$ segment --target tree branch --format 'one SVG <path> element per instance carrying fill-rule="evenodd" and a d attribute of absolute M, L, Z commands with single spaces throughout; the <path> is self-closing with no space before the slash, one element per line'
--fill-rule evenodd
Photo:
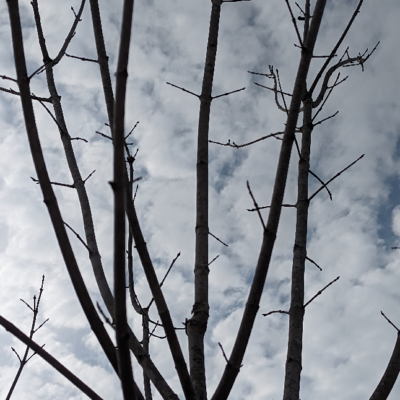
<path fill-rule="evenodd" d="M 27 74 L 21 26 L 18 3 L 18 0 L 7 0 L 10 18 L 15 63 L 19 86 L 24 117 L 32 156 L 36 171 L 43 194 L 45 203 L 47 207 L 63 258 L 79 300 L 91 327 L 110 362 L 116 371 L 118 370 L 116 356 L 114 346 L 105 329 L 95 309 L 83 280 L 68 238 L 56 199 L 49 178 L 40 143 L 34 115 L 30 93 L 29 80 Z"/>
<path fill-rule="evenodd" d="M 379 383 L 371 396 L 369 400 L 386 400 L 388 397 L 396 381 L 400 371 L 400 331 L 397 334 L 397 339 L 391 356 L 386 369 Z"/>
<path fill-rule="evenodd" d="M 302 51 L 300 62 L 296 77 L 280 153 L 271 202 L 271 207 L 266 228 L 264 232 L 262 244 L 250 291 L 241 322 L 229 360 L 231 366 L 226 366 L 223 375 L 211 400 L 223 400 L 227 399 L 238 374 L 247 346 L 258 309 L 266 278 L 277 233 L 286 183 L 291 152 L 294 140 L 297 122 L 305 85 L 314 48 L 325 6 L 327 0 L 317 0 L 309 32 Z"/>
<path fill-rule="evenodd" d="M 134 379 L 130 356 L 128 327 L 126 309 L 125 254 L 125 204 L 127 184 L 124 152 L 125 148 L 125 139 L 124 135 L 125 123 L 125 107 L 129 54 L 133 14 L 134 0 L 125 0 L 123 8 L 121 35 L 116 76 L 116 93 L 114 109 L 113 133 L 114 155 L 113 159 L 114 173 L 112 185 L 114 196 L 114 294 L 115 298 L 113 314 L 116 328 L 116 340 L 118 348 L 118 365 L 124 400 L 136 399 Z"/>
<path fill-rule="evenodd" d="M 102 400 L 102 398 L 96 394 L 93 390 L 84 383 L 76 376 L 66 368 L 58 361 L 43 349 L 43 348 L 33 341 L 21 331 L 17 327 L 7 320 L 0 315 L 0 324 L 8 331 L 28 346 L 37 354 L 41 357 L 66 378 L 80 390 L 90 398 L 94 400 Z M 9 3 L 16 0 L 8 0 Z"/>
<path fill-rule="evenodd" d="M 309 199 L 310 202 L 324 187 L 328 187 L 326 186 L 335 179 L 352 166 L 364 157 L 365 154 L 363 154 L 356 160 L 349 165 L 338 173 L 333 177 L 329 180 L 312 195 Z"/>
<path fill-rule="evenodd" d="M 222 143 L 210 140 L 209 139 L 209 143 L 217 144 L 222 146 L 226 146 L 236 148 L 240 148 L 248 146 L 256 143 L 271 137 L 275 137 L 277 139 L 282 140 L 279 138 L 277 138 L 278 135 L 283 135 L 284 132 L 279 132 L 275 133 L 267 135 L 255 140 L 244 144 L 238 145 L 234 142 L 230 143 L 230 138 L 227 143 Z"/>
<path fill-rule="evenodd" d="M 77 14 L 76 15 L 74 11 L 75 17 L 75 18 L 74 22 L 66 39 L 65 40 L 63 45 L 55 59 L 53 59 L 52 63 L 52 67 L 58 64 L 61 60 L 65 53 L 73 37 L 74 37 L 76 28 L 78 24 L 81 20 L 81 18 L 84 8 L 86 0 L 82 0 L 80 8 Z"/>
<path fill-rule="evenodd" d="M 38 314 L 39 310 L 40 302 L 43 291 L 44 281 L 45 278 L 43 274 L 42 281 L 38 297 L 36 302 L 36 297 L 34 294 L 33 300 L 33 304 L 34 302 L 33 308 L 27 303 L 23 299 L 19 299 L 33 312 L 32 322 L 29 337 L 29 339 L 32 340 L 33 336 L 48 320 L 47 318 L 42 324 L 40 324 L 38 328 L 35 328 Z M 10 399 L 17 383 L 21 375 L 23 369 L 27 363 L 37 352 L 33 352 L 28 358 L 28 354 L 31 347 L 27 346 L 24 353 L 22 360 L 14 348 L 12 348 L 13 352 L 17 355 L 18 359 L 19 359 L 20 365 L 12 384 L 7 395 L 6 400 Z M 43 348 L 44 344 L 40 347 Z"/>
<path fill-rule="evenodd" d="M 325 70 L 329 64 L 330 62 L 337 52 L 338 49 L 342 43 L 354 21 L 359 11 L 364 0 L 360 0 L 349 22 L 341 36 L 327 59 L 318 73 L 314 81 L 309 90 L 309 93 L 311 97 L 314 91 L 319 80 L 322 76 Z"/>
<path fill-rule="evenodd" d="M 322 294 L 322 292 L 328 288 L 331 285 L 339 279 L 340 278 L 339 276 L 333 280 L 324 287 L 324 288 L 317 292 L 317 294 L 312 297 L 304 306 L 304 308 L 308 305 L 317 297 Z"/>

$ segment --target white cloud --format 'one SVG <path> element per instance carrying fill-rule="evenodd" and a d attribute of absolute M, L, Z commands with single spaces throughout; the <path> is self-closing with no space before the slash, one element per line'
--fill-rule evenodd
<path fill-rule="evenodd" d="M 394 233 L 396 236 L 400 236 L 400 207 L 397 207 L 393 209 L 392 216 L 392 229 Z"/>
<path fill-rule="evenodd" d="M 345 44 L 353 55 L 382 42 L 361 73 L 360 67 L 343 69 L 342 74 L 351 76 L 335 90 L 318 119 L 325 118 L 339 110 L 339 115 L 314 129 L 310 168 L 325 182 L 364 153 L 364 158 L 329 185 L 334 201 L 323 191 L 311 201 L 307 255 L 322 267 L 322 272 L 309 262 L 306 267 L 306 301 L 338 275 L 342 277 L 307 307 L 305 322 L 304 363 L 301 397 L 352 400 L 369 397 L 384 371 L 395 341 L 395 332 L 380 315 L 380 309 L 396 322 L 399 298 L 398 252 L 390 250 L 400 232 L 398 137 L 399 129 L 398 65 L 399 8 L 395 0 L 365 3 Z M 194 257 L 196 138 L 199 99 L 167 85 L 167 81 L 196 93 L 200 93 L 211 1 L 156 0 L 136 3 L 128 91 L 127 128 L 140 121 L 132 136 L 133 148 L 139 148 L 134 174 L 142 176 L 136 201 L 140 222 L 159 277 L 163 277 L 174 256 L 182 252 L 163 287 L 176 327 L 190 316 Z M 59 253 L 39 187 L 30 180 L 34 174 L 18 97 L 0 92 L 0 313 L 25 330 L 30 324 L 30 312 L 18 299 L 30 300 L 39 287 L 42 274 L 47 275 L 40 316 L 51 320 L 37 335 L 39 339 L 106 399 L 120 399 L 119 385 L 88 328 Z M 210 268 L 211 319 L 206 344 L 209 391 L 210 398 L 226 365 L 217 342 L 229 353 L 237 330 L 262 239 L 262 228 L 257 215 L 245 210 L 254 206 L 245 186 L 248 179 L 259 205 L 269 205 L 280 142 L 271 139 L 241 150 L 210 144 L 210 231 L 229 245 L 229 249 L 210 237 L 210 258 L 221 255 Z M 296 35 L 283 1 L 223 4 L 213 95 L 246 87 L 245 91 L 212 101 L 210 139 L 225 143 L 228 139 L 240 144 L 283 129 L 286 116 L 276 108 L 272 93 L 253 84 L 271 85 L 267 78 L 248 74 L 247 70 L 268 73 L 268 64 L 278 68 L 284 91 L 291 91 L 299 58 Z M 66 58 L 56 67 L 56 78 L 71 136 L 88 139 L 72 143 L 84 178 L 96 168 L 96 173 L 86 182 L 105 272 L 111 283 L 112 272 L 112 193 L 107 182 L 112 178 L 112 144 L 94 131 L 109 132 L 97 65 Z M 278 399 L 282 394 L 288 327 L 286 315 L 274 314 L 262 318 L 261 313 L 288 308 L 295 216 L 295 210 L 287 207 L 283 212 L 266 286 L 244 364 L 232 393 L 232 399 Z M 25 368 L 13 399 L 19 400 L 34 392 L 37 399 L 83 399 L 72 386 L 36 357 Z M 56 125 L 38 103 L 34 108 L 52 181 L 71 183 Z M 39 1 L 51 57 L 58 52 L 72 21 L 71 4 L 77 9 L 79 2 Z M 351 2 L 329 3 L 317 48 L 318 55 L 326 55 L 341 33 L 355 4 Z M 115 71 L 122 0 L 110 2 L 100 1 L 111 69 Z M 5 397 L 18 365 L 10 347 L 19 345 L 4 330 L 0 330 L 0 396 Z M 68 52 L 78 56 L 96 58 L 88 4 Z M 0 6 L 0 74 L 14 76 L 11 40 L 5 1 Z M 29 71 L 35 70 L 42 62 L 29 4 L 21 3 Z M 71 188 L 55 187 L 63 217 L 83 237 L 83 230 L 76 193 Z M 151 339 L 152 358 L 180 396 L 180 389 L 165 340 Z M 70 238 L 93 300 L 100 300 L 86 250 L 73 234 Z M 294 204 L 296 196 L 297 151 L 293 151 L 285 202 Z M 151 298 L 138 258 L 134 258 L 138 297 L 146 304 Z M 33 92 L 47 97 L 43 74 L 31 80 Z M 141 318 L 128 311 L 136 333 L 141 335 Z M 323 60 L 316 59 L 311 69 L 311 76 L 317 72 Z M 187 350 L 185 333 L 178 331 L 185 355 Z M 310 180 L 310 194 L 320 186 L 316 180 Z M 398 399 L 400 389 L 397 384 L 389 399 Z M 9 87 L 12 82 L 0 80 L 0 86 Z M 150 315 L 157 320 L 154 304 Z M 135 363 L 135 376 L 141 375 Z"/>

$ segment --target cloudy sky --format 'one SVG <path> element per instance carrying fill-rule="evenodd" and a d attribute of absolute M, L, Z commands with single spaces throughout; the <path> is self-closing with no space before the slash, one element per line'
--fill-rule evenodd
<path fill-rule="evenodd" d="M 400 61 L 398 49 L 400 9 L 397 0 L 366 0 L 339 54 L 348 46 L 351 57 L 382 42 L 362 72 L 360 67 L 342 69 L 342 76 L 350 75 L 346 82 L 337 87 L 319 117 L 324 119 L 339 110 L 339 115 L 314 129 L 310 169 L 326 181 L 361 155 L 365 157 L 330 185 L 333 202 L 323 190 L 311 203 L 307 255 L 318 263 L 323 271 L 308 263 L 306 267 L 306 301 L 337 276 L 341 278 L 306 308 L 301 399 L 317 398 L 349 400 L 368 399 L 385 369 L 396 339 L 396 330 L 380 315 L 381 310 L 400 328 L 400 253 L 390 247 L 400 246 L 399 157 L 400 112 L 398 68 Z M 140 122 L 132 137 L 133 149 L 139 148 L 135 175 L 142 177 L 136 200 L 137 210 L 158 276 L 162 277 L 176 254 L 182 252 L 163 288 L 176 327 L 191 315 L 194 254 L 196 136 L 199 100 L 168 85 L 166 81 L 200 94 L 211 6 L 211 1 L 150 0 L 136 2 L 129 73 L 127 129 Z M 121 399 L 119 384 L 88 327 L 73 290 L 58 249 L 39 187 L 29 177 L 35 177 L 18 97 L 0 91 L 0 314 L 28 333 L 32 314 L 19 298 L 31 303 L 44 274 L 46 278 L 38 322 L 50 319 L 34 338 L 107 400 Z M 245 185 L 248 179 L 259 205 L 269 205 L 280 142 L 272 138 L 242 150 L 210 144 L 210 231 L 230 246 L 226 247 L 210 237 L 210 259 L 221 255 L 212 265 L 210 276 L 211 316 L 206 342 L 209 397 L 214 391 L 225 365 L 218 342 L 230 353 L 260 248 L 262 231 L 258 216 L 245 210 L 253 206 Z M 213 101 L 209 134 L 213 141 L 244 143 L 284 129 L 285 115 L 276 107 L 272 93 L 253 84 L 272 85 L 265 77 L 250 75 L 247 71 L 267 73 L 270 64 L 279 70 L 284 92 L 291 92 L 299 59 L 296 35 L 284 0 L 223 3 L 213 96 L 246 87 L 245 91 Z M 111 143 L 94 131 L 109 132 L 97 65 L 65 57 L 54 72 L 71 136 L 88 140 L 73 142 L 83 177 L 97 170 L 87 183 L 102 260 L 111 283 L 112 247 L 112 194 L 107 182 L 111 179 Z M 262 303 L 241 372 L 232 392 L 232 399 L 277 400 L 282 396 L 288 325 L 287 315 L 275 314 L 263 318 L 261 313 L 288 309 L 295 216 L 294 208 L 284 209 Z M 13 399 L 81 399 L 86 398 L 36 355 L 25 367 Z M 50 56 L 56 56 L 74 20 L 70 7 L 79 8 L 79 0 L 41 0 L 39 4 Z M 51 181 L 71 183 L 57 127 L 39 104 L 34 107 Z M 329 54 L 355 8 L 357 1 L 329 1 L 315 52 L 318 56 Z M 0 398 L 5 398 L 19 364 L 11 346 L 22 355 L 24 347 L 5 330 L 0 328 Z M 115 71 L 122 1 L 100 1 L 111 71 Z M 20 1 L 28 67 L 31 73 L 42 64 L 30 1 Z M 96 57 L 88 4 L 67 53 L 90 58 Z M 15 76 L 6 2 L 0 3 L 0 75 Z M 55 187 L 63 217 L 80 235 L 84 235 L 76 193 L 71 188 Z M 177 393 L 181 395 L 165 340 L 151 339 L 153 359 Z M 84 277 L 94 301 L 100 300 L 85 247 L 71 234 L 71 239 Z M 294 151 L 284 203 L 295 203 L 298 155 Z M 145 306 L 151 297 L 139 264 L 135 258 L 135 276 L 139 298 Z M 39 96 L 48 97 L 44 74 L 32 79 L 32 91 Z M 129 321 L 140 336 L 141 319 L 130 310 Z M 323 63 L 317 58 L 311 66 L 309 83 Z M 389 399 L 400 398 L 400 386 L 396 385 Z M 184 331 L 178 333 L 185 353 L 187 344 Z M 10 81 L 0 80 L 1 87 L 17 89 Z M 319 188 L 317 181 L 310 179 L 310 193 Z M 296 16 L 301 15 L 292 1 Z M 154 309 L 151 318 L 158 320 Z"/>

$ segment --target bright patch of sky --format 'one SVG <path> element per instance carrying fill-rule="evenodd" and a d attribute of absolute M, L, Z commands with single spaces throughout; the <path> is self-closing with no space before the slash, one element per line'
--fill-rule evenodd
<path fill-rule="evenodd" d="M 350 77 L 335 89 L 317 120 L 325 118 L 340 110 L 337 116 L 314 128 L 310 168 L 325 182 L 360 156 L 366 156 L 329 185 L 333 201 L 324 190 L 311 202 L 307 253 L 323 270 L 308 262 L 306 269 L 305 302 L 337 276 L 341 278 L 306 307 L 301 398 L 356 400 L 370 396 L 385 369 L 396 339 L 396 331 L 380 316 L 381 309 L 400 328 L 399 308 L 400 252 L 390 248 L 400 245 L 399 162 L 399 66 L 400 8 L 396 0 L 366 1 L 339 53 L 337 60 L 348 46 L 351 57 L 382 43 L 364 67 L 345 68 L 339 72 Z M 137 211 L 158 275 L 161 279 L 178 252 L 182 252 L 163 287 L 175 325 L 180 328 L 192 309 L 194 250 L 196 142 L 199 99 L 165 83 L 170 83 L 200 94 L 211 6 L 211 1 L 157 0 L 136 2 L 130 62 L 126 129 L 141 121 L 132 135 L 133 149 L 139 148 L 135 174 L 142 177 L 136 199 Z M 122 399 L 119 384 L 88 327 L 63 264 L 39 187 L 29 177 L 35 177 L 18 97 L 0 91 L 0 313 L 27 333 L 32 312 L 18 299 L 30 301 L 39 288 L 43 273 L 47 277 L 38 320 L 51 319 L 34 337 L 104 398 L 112 400 Z M 208 393 L 210 398 L 226 364 L 217 342 L 230 354 L 262 241 L 262 227 L 256 214 L 246 211 L 254 206 L 245 186 L 247 179 L 260 206 L 269 204 L 281 142 L 272 138 L 239 150 L 210 143 L 210 231 L 230 247 L 210 237 L 210 259 L 221 255 L 210 267 L 211 314 L 206 342 Z M 296 34 L 284 1 L 255 1 L 223 4 L 213 92 L 214 96 L 246 87 L 244 91 L 213 100 L 210 124 L 211 141 L 245 143 L 284 129 L 285 114 L 276 108 L 273 93 L 253 84 L 272 85 L 266 77 L 251 75 L 247 71 L 269 73 L 269 64 L 278 69 L 284 92 L 291 92 L 299 60 Z M 85 139 L 72 142 L 84 177 L 97 172 L 86 182 L 100 251 L 108 280 L 112 284 L 112 195 L 108 182 L 112 178 L 111 142 L 94 132 L 109 134 L 98 65 L 65 57 L 54 72 L 71 136 Z M 273 310 L 288 310 L 295 217 L 294 207 L 284 209 L 263 298 L 244 363 L 232 393 L 232 399 L 278 399 L 282 396 L 288 325 L 285 314 L 260 315 Z M 36 355 L 25 367 L 12 399 L 84 399 L 71 385 Z M 51 57 L 57 54 L 73 22 L 72 5 L 77 11 L 80 0 L 39 0 L 41 17 Z M 56 125 L 39 103 L 35 103 L 35 112 L 45 156 L 52 181 L 72 184 Z M 329 2 L 315 53 L 322 56 L 330 53 L 358 2 Z M 11 345 L 21 354 L 25 348 L 5 330 L 0 330 L 0 397 L 4 399 L 19 365 Z M 111 71 L 115 71 L 122 1 L 100 1 Z M 28 69 L 34 72 L 42 63 L 30 2 L 20 1 Z M 67 53 L 95 60 L 96 56 L 88 4 Z M 0 3 L 0 75 L 15 77 L 10 31 L 6 2 Z M 64 220 L 84 238 L 82 220 L 75 190 L 57 185 L 56 192 Z M 152 338 L 150 348 L 155 363 L 174 389 L 183 399 L 165 340 Z M 101 303 L 85 247 L 71 233 L 70 237 L 92 299 Z M 298 155 L 293 151 L 284 203 L 295 203 Z M 139 261 L 135 258 L 136 293 L 145 305 L 151 298 Z M 39 96 L 48 97 L 44 74 L 32 78 L 32 91 Z M 128 318 L 140 338 L 141 319 L 130 309 Z M 310 83 L 325 59 L 315 59 L 310 70 Z M 12 81 L 0 80 L 0 87 L 18 89 Z M 186 334 L 178 331 L 183 350 L 187 353 Z M 397 383 L 389 399 L 399 399 L 400 387 Z M 319 188 L 318 181 L 310 179 L 310 194 Z M 141 372 L 134 361 L 138 383 Z M 159 320 L 153 308 L 150 318 Z"/>

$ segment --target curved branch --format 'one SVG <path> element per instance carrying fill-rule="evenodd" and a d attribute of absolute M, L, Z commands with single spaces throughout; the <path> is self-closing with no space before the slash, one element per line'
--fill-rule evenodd
<path fill-rule="evenodd" d="M 352 16 L 342 35 L 333 49 L 319 72 L 310 88 L 309 93 L 311 97 L 313 92 L 314 91 L 317 84 L 323 73 L 336 53 L 339 47 L 342 43 L 347 34 L 355 19 L 359 11 L 364 0 L 360 0 L 357 7 Z"/>
<path fill-rule="evenodd" d="M 325 75 L 324 80 L 322 84 L 320 92 L 317 98 L 313 103 L 313 108 L 318 107 L 322 101 L 326 92 L 329 87 L 328 84 L 329 80 L 332 75 L 338 68 L 346 66 L 352 66 L 359 65 L 363 66 L 363 65 L 375 50 L 379 44 L 379 42 L 370 53 L 364 58 L 364 55 L 360 55 L 356 57 L 349 57 L 345 60 L 340 61 L 329 69 Z"/>
<path fill-rule="evenodd" d="M 400 332 L 398 332 L 396 341 L 391 357 L 389 361 L 386 369 L 379 383 L 371 396 L 369 400 L 386 400 L 388 397 L 396 381 L 400 371 Z"/>

